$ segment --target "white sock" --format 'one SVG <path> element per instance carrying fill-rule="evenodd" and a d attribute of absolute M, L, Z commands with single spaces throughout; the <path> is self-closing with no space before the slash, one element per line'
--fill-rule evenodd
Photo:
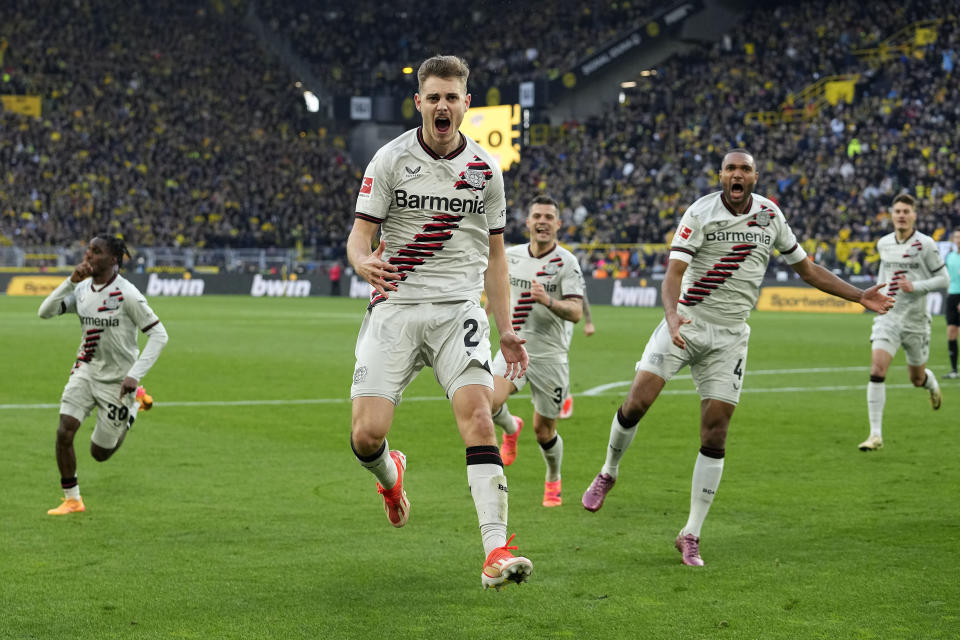
<path fill-rule="evenodd" d="M 390 450 L 386 439 L 379 453 L 377 454 L 375 459 L 367 461 L 363 460 L 354 452 L 360 464 L 374 475 L 382 487 L 386 489 L 391 489 L 396 485 L 398 478 L 396 464 L 389 454 Z"/>
<path fill-rule="evenodd" d="M 691 489 L 691 505 L 688 520 L 680 535 L 692 534 L 699 538 L 702 526 L 712 503 L 720 481 L 724 464 L 724 458 L 714 458 L 698 453 L 693 473 Z"/>
<path fill-rule="evenodd" d="M 506 545 L 506 537 L 508 506 L 507 481 L 501 465 L 484 463 L 485 464 L 467 464 L 468 485 L 475 503 L 484 549 L 486 557 L 493 549 Z"/>
<path fill-rule="evenodd" d="M 930 391 L 936 391 L 939 387 L 938 381 L 934 373 L 929 369 L 925 369 L 926 380 L 923 386 L 926 389 Z"/>
<path fill-rule="evenodd" d="M 63 489 L 64 493 L 66 499 L 80 499 L 79 484 L 77 484 L 72 487 Z"/>
<path fill-rule="evenodd" d="M 545 448 L 541 444 L 541 452 L 546 464 L 546 475 L 545 480 L 548 482 L 554 482 L 560 480 L 561 476 L 561 469 L 563 450 L 563 441 L 558 433 L 552 442 L 552 446 Z"/>
<path fill-rule="evenodd" d="M 869 381 L 867 389 L 867 396 L 868 414 L 870 426 L 870 436 L 882 437 L 882 420 L 885 403 L 885 383 Z"/>
<path fill-rule="evenodd" d="M 512 435 L 517 431 L 517 425 L 515 420 L 508 408 L 507 403 L 504 403 L 496 414 L 492 416 L 494 423 L 502 428 L 505 433 Z"/>
<path fill-rule="evenodd" d="M 606 474 L 616 479 L 618 474 L 618 469 L 619 463 L 623 455 L 632 442 L 638 430 L 636 425 L 628 429 L 623 427 L 619 422 L 619 410 L 612 422 L 608 445 L 607 456 L 601 472 Z"/>

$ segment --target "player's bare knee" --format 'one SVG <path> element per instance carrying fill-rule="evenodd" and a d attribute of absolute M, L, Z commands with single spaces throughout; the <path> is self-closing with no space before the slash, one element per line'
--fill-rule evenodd
<path fill-rule="evenodd" d="M 543 418 L 540 420 L 535 420 L 534 425 L 536 440 L 541 443 L 546 443 L 553 439 L 556 435 L 556 419 L 549 419 Z"/>
<path fill-rule="evenodd" d="M 110 449 L 105 449 L 94 444 L 91 444 L 91 448 L 90 452 L 92 457 L 99 462 L 105 462 L 111 457 L 116 450 L 116 448 Z"/>
<path fill-rule="evenodd" d="M 484 407 L 477 407 L 469 414 L 469 421 L 471 430 L 478 433 L 494 432 L 494 424 L 492 420 L 492 413 Z"/>
<path fill-rule="evenodd" d="M 57 431 L 57 442 L 62 445 L 72 445 L 79 424 L 74 424 L 68 421 L 61 419 Z"/>
<path fill-rule="evenodd" d="M 57 428 L 57 439 L 58 443 L 63 444 L 69 444 L 73 442 L 75 432 L 64 429 L 62 425 Z"/>
<path fill-rule="evenodd" d="M 371 455 L 377 452 L 383 444 L 384 438 L 374 434 L 367 430 L 361 428 L 359 429 L 354 429 L 351 434 L 351 445 L 353 449 L 357 454 L 366 456 Z"/>
<path fill-rule="evenodd" d="M 630 394 L 621 406 L 621 412 L 625 418 L 635 423 L 643 417 L 652 403 L 646 402 L 641 398 L 631 395 Z"/>
<path fill-rule="evenodd" d="M 730 421 L 730 416 L 721 411 L 705 411 L 701 418 L 701 445 L 716 449 L 723 449 L 724 447 Z"/>
<path fill-rule="evenodd" d="M 728 423 L 704 424 L 701 429 L 701 445 L 707 447 L 714 449 L 724 449 L 728 428 Z"/>

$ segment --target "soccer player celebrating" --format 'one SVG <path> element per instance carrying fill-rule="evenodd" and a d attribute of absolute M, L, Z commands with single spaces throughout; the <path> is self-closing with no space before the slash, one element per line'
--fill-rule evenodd
<path fill-rule="evenodd" d="M 543 501 L 543 507 L 561 506 L 561 469 L 563 442 L 555 427 L 569 389 L 568 353 L 571 335 L 567 328 L 581 319 L 584 282 L 575 256 L 557 244 L 557 234 L 561 225 L 556 201 L 545 195 L 538 195 L 530 203 L 526 222 L 531 242 L 512 247 L 506 251 L 510 281 L 513 329 L 524 339 L 530 360 L 526 373 L 511 380 L 506 378 L 507 362 L 499 352 L 494 361 L 493 421 L 505 431 L 500 452 L 504 465 L 512 465 L 517 453 L 517 438 L 524 421 L 511 415 L 506 403 L 508 396 L 520 390 L 529 382 L 534 406 L 534 429 L 547 468 Z"/>
<path fill-rule="evenodd" d="M 945 377 L 957 380 L 958 376 L 958 330 L 960 330 L 960 227 L 952 233 L 952 242 L 955 248 L 945 257 L 950 284 L 946 304 L 946 315 L 948 348 L 951 370 Z"/>
<path fill-rule="evenodd" d="M 37 314 L 44 319 L 71 312 L 79 316 L 82 332 L 81 344 L 68 381 L 62 394 L 56 442 L 56 455 L 64 497 L 61 505 L 47 512 L 51 515 L 62 515 L 86 511 L 77 480 L 74 438 L 83 420 L 97 407 L 97 422 L 91 437 L 91 456 L 99 462 L 106 461 L 118 450 L 135 420 L 143 395 L 138 389 L 139 382 L 157 360 L 168 338 L 164 327 L 139 290 L 118 273 L 128 249 L 122 239 L 104 234 L 96 237 L 89 243 L 83 260 L 68 278 L 45 299 Z M 142 352 L 138 349 L 137 330 L 147 334 L 147 342 Z"/>
<path fill-rule="evenodd" d="M 915 386 L 927 389 L 933 410 L 939 409 L 942 401 L 941 392 L 935 375 L 927 366 L 931 328 L 931 316 L 927 308 L 927 291 L 948 287 L 949 282 L 944 262 L 932 238 L 916 230 L 916 201 L 909 194 L 900 194 L 894 198 L 891 216 L 895 231 L 877 240 L 877 250 L 881 260 L 877 280 L 889 283 L 885 292 L 896 301 L 889 313 L 874 319 L 871 335 L 872 351 L 870 379 L 867 389 L 867 399 L 870 436 L 857 446 L 862 452 L 882 449 L 882 419 L 885 403 L 885 377 L 892 359 L 902 344 L 911 381 Z"/>
<path fill-rule="evenodd" d="M 524 582 L 533 569 L 530 560 L 512 554 L 507 538 L 507 485 L 490 410 L 493 379 L 490 369 L 489 323 L 479 300 L 484 289 L 500 333 L 500 350 L 506 362 L 507 377 L 522 376 L 529 361 L 522 340 L 510 326 L 507 268 L 503 238 L 506 210 L 503 177 L 495 160 L 472 140 L 458 131 L 472 98 L 467 92 L 468 66 L 455 56 L 435 56 L 424 61 L 418 71 L 419 89 L 413 99 L 422 116 L 422 126 L 406 132 L 382 147 L 368 164 L 358 196 L 354 226 L 348 239 L 348 256 L 357 274 L 373 286 L 370 303 L 359 333 L 351 397 L 353 401 L 351 443 L 358 462 L 376 477 L 389 522 L 398 528 L 407 523 L 411 507 L 404 489 L 406 458 L 400 451 L 391 451 L 386 438 L 403 391 L 423 366 L 430 366 L 450 401 L 466 451 L 467 478 L 476 509 L 486 558 L 481 573 L 482 586 L 500 588 L 511 582 Z M 378 228 L 381 236 L 378 248 L 370 253 Z"/>
<path fill-rule="evenodd" d="M 621 458 L 637 433 L 637 424 L 653 404 L 669 379 L 687 364 L 701 398 L 700 449 L 694 465 L 689 518 L 674 541 L 685 565 L 703 566 L 699 551 L 701 528 L 717 490 L 723 467 L 728 426 L 741 394 L 750 333 L 746 320 L 755 304 L 771 253 L 774 248 L 809 285 L 882 313 L 894 303 L 880 291 L 881 284 L 862 291 L 806 258 L 783 214 L 773 201 L 752 193 L 758 178 L 754 157 L 744 149 L 733 149 L 724 156 L 720 170 L 721 190 L 698 199 L 686 210 L 674 235 L 662 292 L 664 316 L 646 345 L 630 391 L 612 421 L 605 465 L 581 498 L 584 509 L 598 511 L 617 478 Z"/>

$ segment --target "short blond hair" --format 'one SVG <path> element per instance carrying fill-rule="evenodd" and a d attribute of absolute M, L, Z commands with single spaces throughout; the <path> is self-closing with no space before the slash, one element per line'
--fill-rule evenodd
<path fill-rule="evenodd" d="M 468 65 L 463 59 L 456 56 L 448 55 L 437 55 L 425 60 L 420 66 L 417 73 L 419 86 L 417 91 L 422 91 L 423 84 L 428 78 L 433 76 L 445 79 L 457 78 L 462 81 L 465 93 L 470 71 Z"/>

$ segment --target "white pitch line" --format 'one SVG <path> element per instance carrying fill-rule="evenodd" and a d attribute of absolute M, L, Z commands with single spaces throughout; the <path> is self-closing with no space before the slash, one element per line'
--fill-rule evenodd
<path fill-rule="evenodd" d="M 863 366 L 855 367 L 823 368 L 795 369 L 781 369 L 748 371 L 747 376 L 764 375 L 808 374 L 819 373 L 844 372 L 866 371 L 870 368 Z M 607 390 L 623 387 L 629 387 L 634 381 L 630 380 L 604 384 L 584 391 L 576 395 L 589 396 L 594 396 L 605 395 Z M 671 380 L 689 380 L 693 378 L 690 374 L 675 375 Z"/>
<path fill-rule="evenodd" d="M 164 407 L 214 407 L 339 404 L 351 402 L 349 398 L 335 398 L 240 400 L 208 401 L 171 401 L 155 402 L 155 406 Z M 805 387 L 797 386 L 769 388 L 745 388 L 742 393 L 780 393 L 833 392 L 865 389 L 865 384 L 854 385 Z M 812 373 L 866 371 L 868 367 L 845 367 L 839 368 L 785 369 L 751 371 L 749 375 L 807 374 Z M 597 397 L 620 396 L 623 392 L 611 390 L 630 385 L 632 381 L 621 381 L 592 388 L 575 395 Z M 0 410 L 20 410 L 57 409 L 59 404 L 44 403 L 42 404 L 0 404 Z M 420 402 L 449 401 L 440 394 L 424 397 L 404 397 L 403 402 Z M 664 389 L 660 395 L 697 395 L 696 389 Z M 888 389 L 902 389 L 913 388 L 912 384 L 886 384 Z M 514 396 L 519 399 L 529 398 L 529 394 Z M 691 379 L 688 374 L 673 379 Z"/>

